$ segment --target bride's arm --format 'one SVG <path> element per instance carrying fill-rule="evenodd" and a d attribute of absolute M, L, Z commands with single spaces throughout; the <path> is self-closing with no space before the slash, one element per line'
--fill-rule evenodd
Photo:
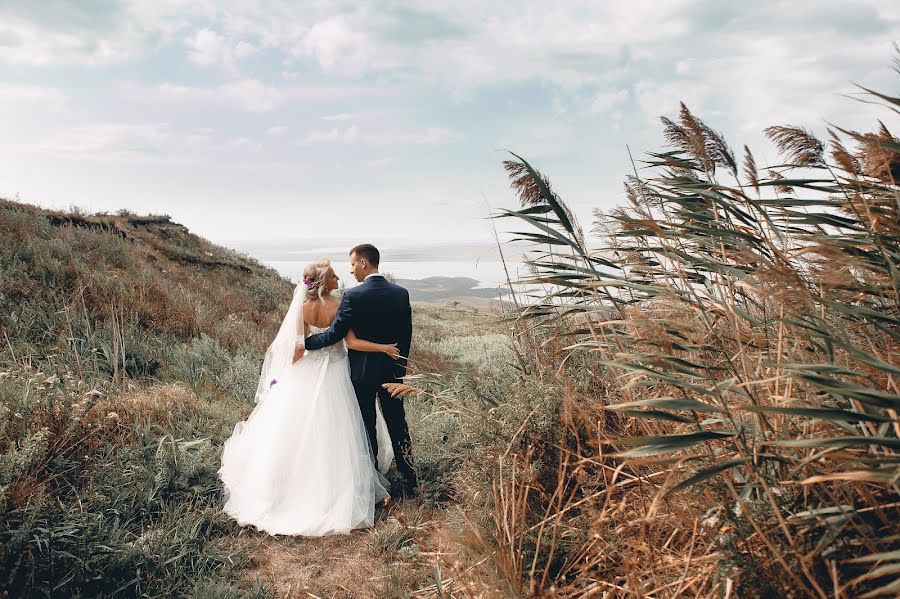
<path fill-rule="evenodd" d="M 297 325 L 303 325 L 298 327 L 298 339 L 295 345 L 292 363 L 293 365 L 302 358 L 305 352 L 305 345 L 304 340 L 308 333 L 308 324 L 304 322 Z"/>
<path fill-rule="evenodd" d="M 375 343 L 359 339 L 351 328 L 346 335 L 345 340 L 348 348 L 356 351 L 371 352 L 377 353 L 379 352 L 384 353 L 395 359 L 399 356 L 399 351 L 396 344 L 383 344 Z"/>

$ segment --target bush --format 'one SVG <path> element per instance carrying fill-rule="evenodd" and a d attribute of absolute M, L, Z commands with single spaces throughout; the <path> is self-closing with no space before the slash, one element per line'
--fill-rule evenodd
<path fill-rule="evenodd" d="M 433 351 L 440 354 L 457 364 L 473 366 L 481 370 L 488 370 L 494 372 L 508 369 L 515 361 L 515 354 L 510 346 L 511 341 L 507 335 L 495 334 L 487 335 L 451 336 L 443 337 L 432 343 L 423 343 L 422 349 Z"/>
<path fill-rule="evenodd" d="M 240 588 L 226 578 L 244 563 L 241 554 L 223 550 L 219 542 L 234 535 L 235 525 L 221 510 L 221 487 L 218 479 L 220 431 L 231 427 L 245 412 L 220 408 L 210 411 L 184 388 L 153 388 L 114 399 L 86 389 L 71 376 L 60 377 L 32 371 L 7 371 L 0 381 L 2 424 L 0 432 L 0 548 L 0 580 L 19 597 L 43 595 L 133 597 L 211 592 L 215 588 L 237 594 Z M 216 587 L 196 586 L 210 577 L 220 581 Z M 215 438 L 196 436 L 208 426 Z M 254 596 L 266 596 L 258 587 Z"/>
<path fill-rule="evenodd" d="M 262 361 L 260 354 L 254 349 L 244 347 L 233 354 L 222 347 L 217 340 L 207 335 L 203 334 L 190 342 L 177 345 L 170 353 L 169 371 L 174 378 L 190 385 L 196 390 L 211 389 L 241 401 L 252 402 L 257 387 Z"/>

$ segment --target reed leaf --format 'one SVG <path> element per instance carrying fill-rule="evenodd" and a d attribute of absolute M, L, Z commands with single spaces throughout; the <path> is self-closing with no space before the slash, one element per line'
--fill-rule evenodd
<path fill-rule="evenodd" d="M 668 497 L 697 484 L 712 478 L 724 472 L 732 469 L 749 462 L 749 458 L 733 458 L 696 471 L 694 474 L 680 482 L 665 493 Z"/>

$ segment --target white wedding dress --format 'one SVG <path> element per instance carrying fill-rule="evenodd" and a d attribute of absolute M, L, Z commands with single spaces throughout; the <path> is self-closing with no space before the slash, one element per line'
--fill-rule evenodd
<path fill-rule="evenodd" d="M 282 367 L 274 380 L 261 381 L 258 404 L 246 421 L 237 424 L 231 437 L 225 442 L 219 475 L 224 484 L 227 501 L 223 509 L 241 525 L 251 525 L 270 534 L 315 536 L 348 533 L 353 529 L 373 526 L 375 504 L 388 496 L 387 482 L 373 465 L 370 447 L 350 377 L 346 346 L 341 342 L 330 347 L 306 353 L 296 364 Z M 380 469 L 386 471 L 393 457 L 392 445 L 381 412 L 378 408 L 377 431 Z M 325 330 L 310 326 L 310 334 Z M 262 377 L 267 377 L 267 360 Z"/>

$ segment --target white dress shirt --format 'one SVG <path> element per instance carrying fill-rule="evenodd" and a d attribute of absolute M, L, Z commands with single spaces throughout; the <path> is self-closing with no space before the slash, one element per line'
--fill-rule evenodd
<path fill-rule="evenodd" d="M 371 273 L 364 278 L 364 281 L 370 279 L 368 278 L 377 276 L 379 277 L 383 277 L 383 275 L 382 274 L 378 272 L 373 272 L 375 273 Z"/>

